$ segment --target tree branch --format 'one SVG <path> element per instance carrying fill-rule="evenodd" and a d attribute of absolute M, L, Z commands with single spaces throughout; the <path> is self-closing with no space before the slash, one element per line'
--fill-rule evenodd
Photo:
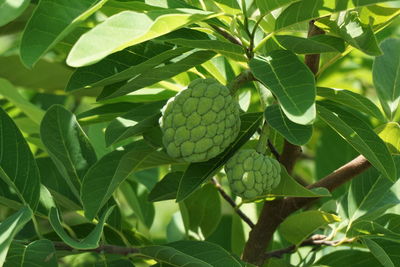
<path fill-rule="evenodd" d="M 262 265 L 265 260 L 264 254 L 268 246 L 273 239 L 273 235 L 278 227 L 289 215 L 308 204 L 319 198 L 293 198 L 279 199 L 271 201 L 265 202 L 258 221 L 254 227 L 250 232 L 248 241 L 246 243 L 242 257 L 244 261 L 252 263 L 258 266 Z M 324 178 L 306 188 L 323 187 L 331 191 L 353 178 L 367 169 L 371 164 L 362 156 L 360 156 L 346 164 Z M 301 148 L 290 143 L 285 140 L 284 148 L 279 160 L 286 168 L 289 174 L 291 173 L 297 159 L 301 153 Z M 319 55 L 307 55 L 305 60 L 307 65 L 314 74 L 318 73 L 319 61 Z M 313 21 L 310 24 L 308 37 L 324 33 L 316 27 Z"/>
<path fill-rule="evenodd" d="M 243 221 L 245 221 L 252 229 L 254 226 L 254 224 L 249 217 L 242 212 L 238 207 L 235 202 L 224 190 L 219 182 L 214 178 L 212 178 L 211 181 L 216 187 L 220 193 L 223 198 L 233 207 L 235 211 Z"/>

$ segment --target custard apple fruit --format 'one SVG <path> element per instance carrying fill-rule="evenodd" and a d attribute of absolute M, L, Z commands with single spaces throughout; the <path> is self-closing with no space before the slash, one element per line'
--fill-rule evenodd
<path fill-rule="evenodd" d="M 225 166 L 225 170 L 231 189 L 234 194 L 243 198 L 244 199 L 251 199 L 268 194 L 268 193 L 280 183 L 280 173 L 281 167 L 278 161 L 262 154 L 253 149 L 243 149 L 236 153 L 233 157 L 229 159 Z"/>
<path fill-rule="evenodd" d="M 170 99 L 163 108 L 160 123 L 163 135 L 163 143 L 168 154 L 172 157 L 181 159 L 187 162 L 199 162 L 206 161 L 218 155 L 232 143 L 238 135 L 240 127 L 239 106 L 237 102 L 231 97 L 229 89 L 213 79 L 197 79 L 190 83 L 187 89 L 181 91 L 175 97 Z"/>

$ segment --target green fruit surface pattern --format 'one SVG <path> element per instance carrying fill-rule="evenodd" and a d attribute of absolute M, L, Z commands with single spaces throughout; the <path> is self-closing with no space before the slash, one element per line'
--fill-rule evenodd
<path fill-rule="evenodd" d="M 187 89 L 181 91 L 173 98 L 169 100 L 162 110 L 162 115 L 160 123 L 163 134 L 163 143 L 169 155 L 175 158 L 181 159 L 187 162 L 199 162 L 206 161 L 218 155 L 230 145 L 235 140 L 238 135 L 240 128 L 239 105 L 231 96 L 228 88 L 222 85 L 214 79 L 197 79 L 190 83 Z"/>
<path fill-rule="evenodd" d="M 269 192 L 279 184 L 281 178 L 280 173 L 281 167 L 278 161 L 262 154 L 253 149 L 242 149 L 229 159 L 225 166 L 225 170 L 231 189 L 234 194 L 243 198 L 244 199 L 251 199 L 268 194 Z"/>

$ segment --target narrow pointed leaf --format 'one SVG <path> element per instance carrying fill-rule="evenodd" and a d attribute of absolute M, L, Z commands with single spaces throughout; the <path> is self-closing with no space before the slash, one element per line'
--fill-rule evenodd
<path fill-rule="evenodd" d="M 363 243 L 367 246 L 370 251 L 374 256 L 383 266 L 388 267 L 395 267 L 394 263 L 393 262 L 383 248 L 376 242 L 373 239 L 369 238 L 361 238 L 362 243 Z"/>
<path fill-rule="evenodd" d="M 210 179 L 245 142 L 247 142 L 257 129 L 261 123 L 262 117 L 262 113 L 248 113 L 241 116 L 241 128 L 237 138 L 226 150 L 216 157 L 205 162 L 193 163 L 187 168 L 180 182 L 177 194 L 176 201 L 178 202 L 183 200 L 193 193 L 198 187 L 208 179 Z"/>
<path fill-rule="evenodd" d="M 74 45 L 67 58 L 67 64 L 74 67 L 79 67 L 92 64 L 115 52 L 119 51 L 129 46 L 143 42 L 168 33 L 184 26 L 213 17 L 214 13 L 191 9 L 175 10 L 171 9 L 151 11 L 147 13 L 140 13 L 132 11 L 124 11 L 110 17 L 82 36 Z"/>
<path fill-rule="evenodd" d="M 125 95 L 148 86 L 152 85 L 156 83 L 173 77 L 192 68 L 205 62 L 214 57 L 216 53 L 212 51 L 197 51 L 195 52 L 190 52 L 175 62 L 156 68 L 147 71 L 130 80 L 126 83 L 121 86 L 118 86 L 114 88 L 105 88 L 97 99 L 101 100 L 105 100 Z"/>
<path fill-rule="evenodd" d="M 385 142 L 389 149 L 391 153 L 398 155 L 400 155 L 400 127 L 399 123 L 395 122 L 389 122 L 389 123 L 382 125 L 375 129 L 375 132 L 377 132 L 380 138 Z"/>
<path fill-rule="evenodd" d="M 41 123 L 40 132 L 42 141 L 46 148 L 49 155 L 66 181 L 73 193 L 79 198 L 79 191 L 83 177 L 87 171 L 96 161 L 96 154 L 87 137 L 77 121 L 75 115 L 60 105 L 54 105 L 48 109 Z"/>
<path fill-rule="evenodd" d="M 50 223 L 54 230 L 62 240 L 64 242 L 69 246 L 74 248 L 83 250 L 86 249 L 94 249 L 98 247 L 101 236 L 102 236 L 103 228 L 114 207 L 113 205 L 106 211 L 104 213 L 99 220 L 99 221 L 93 230 L 82 240 L 78 241 L 70 237 L 65 231 L 61 223 L 59 212 L 57 208 L 53 207 L 50 210 L 49 215 L 49 219 Z"/>
<path fill-rule="evenodd" d="M 351 145 L 361 154 L 365 156 L 373 166 L 379 170 L 383 175 L 392 181 L 397 180 L 396 167 L 392 157 L 386 145 L 372 129 L 369 125 L 351 114 L 343 111 L 337 114 L 318 104 L 318 109 L 317 109 L 319 117 L 329 125 L 333 129 L 337 132 Z"/>
<path fill-rule="evenodd" d="M 373 81 L 375 86 L 382 106 L 388 118 L 391 119 L 393 118 L 396 112 L 400 102 L 400 55 L 399 51 L 400 43 L 400 39 L 387 39 L 382 42 L 380 46 L 383 52 L 383 55 L 375 58 L 373 66 Z"/>
<path fill-rule="evenodd" d="M 36 8 L 25 29 L 22 37 L 20 49 L 21 58 L 25 65 L 31 67 L 50 49 L 70 32 L 79 23 L 88 17 L 102 6 L 107 0 L 59 0 L 55 1 L 51 0 L 41 0 Z"/>
<path fill-rule="evenodd" d="M 283 111 L 288 118 L 295 123 L 305 125 L 313 123 L 316 115 L 315 106 L 316 89 L 314 76 L 307 66 L 297 58 L 297 56 L 291 52 L 286 50 L 274 50 L 265 57 L 260 57 L 252 59 L 249 64 L 252 72 L 256 78 L 260 81 L 276 96 Z"/>
<path fill-rule="evenodd" d="M 32 217 L 33 213 L 29 207 L 24 207 L 1 222 L 0 227 L 0 266 L 3 266 L 10 245 L 15 236 Z"/>
<path fill-rule="evenodd" d="M 56 254 L 56 251 L 52 242 L 46 239 L 37 240 L 27 245 L 15 242 L 11 244 L 9 252 L 8 252 L 4 267 L 25 266 L 37 266 L 56 267 L 58 266 Z"/>
<path fill-rule="evenodd" d="M 317 95 L 325 98 L 329 100 L 348 107 L 355 109 L 364 113 L 372 116 L 383 122 L 387 121 L 386 120 L 382 113 L 376 105 L 370 100 L 364 96 L 353 92 L 348 90 L 322 87 L 317 87 Z"/>
<path fill-rule="evenodd" d="M 109 199 L 120 184 L 131 174 L 139 168 L 139 167 L 155 149 L 144 142 L 139 141 L 132 146 L 127 152 L 119 151 L 115 151 L 106 155 L 97 162 L 88 172 L 85 176 L 82 184 L 81 197 L 86 216 L 89 220 L 93 219 L 101 208 Z"/>
<path fill-rule="evenodd" d="M 188 48 L 174 48 L 170 45 L 160 44 L 149 41 L 128 48 L 108 56 L 98 63 L 88 66 L 76 69 L 72 75 L 65 90 L 70 91 L 88 87 L 103 86 L 126 80 L 136 76 L 161 64 L 191 50 Z"/>
<path fill-rule="evenodd" d="M 300 146 L 306 144 L 310 139 L 312 135 L 313 129 L 311 125 L 305 125 L 297 124 L 289 120 L 282 111 L 278 105 L 272 105 L 267 107 L 264 114 L 267 122 L 273 128 L 277 131 L 283 136 L 291 143 Z"/>
<path fill-rule="evenodd" d="M 282 0 L 272 1 L 260 0 L 256 0 L 257 6 L 260 10 L 263 13 L 267 13 L 272 11 L 276 9 L 292 3 L 300 1 L 301 0 Z"/>
<path fill-rule="evenodd" d="M 8 115 L 7 113 L 0 108 L 0 181 L 3 180 L 0 184 L 6 191 L 8 187 L 16 194 L 19 199 L 19 201 L 30 206 L 32 210 L 36 210 L 39 201 L 40 189 L 40 176 L 38 168 L 34 158 L 26 141 L 21 133 L 13 121 Z M 0 187 L 0 192 L 4 191 Z"/>
<path fill-rule="evenodd" d="M 174 199 L 176 198 L 176 196 L 181 178 L 182 178 L 183 172 L 171 172 L 173 173 L 169 173 L 162 178 L 154 187 L 150 193 L 148 199 L 153 202 L 165 200 Z"/>

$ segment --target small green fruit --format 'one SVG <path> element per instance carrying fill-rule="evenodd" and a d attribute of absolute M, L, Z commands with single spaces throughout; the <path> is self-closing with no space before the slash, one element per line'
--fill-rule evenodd
<path fill-rule="evenodd" d="M 230 95 L 230 90 L 213 79 L 197 79 L 190 83 L 187 89 L 180 92 L 173 98 L 169 100 L 162 110 L 162 115 L 160 123 L 163 134 L 163 143 L 169 155 L 175 158 L 181 159 L 187 162 L 199 162 L 206 161 L 218 155 L 230 145 L 236 138 L 240 129 L 239 105 Z"/>
<path fill-rule="evenodd" d="M 234 194 L 243 198 L 244 199 L 251 199 L 268 194 L 268 193 L 280 183 L 280 166 L 279 162 L 272 158 L 259 153 L 253 149 L 243 149 L 236 153 L 233 157 L 229 159 L 225 166 L 225 170 L 231 189 Z"/>

